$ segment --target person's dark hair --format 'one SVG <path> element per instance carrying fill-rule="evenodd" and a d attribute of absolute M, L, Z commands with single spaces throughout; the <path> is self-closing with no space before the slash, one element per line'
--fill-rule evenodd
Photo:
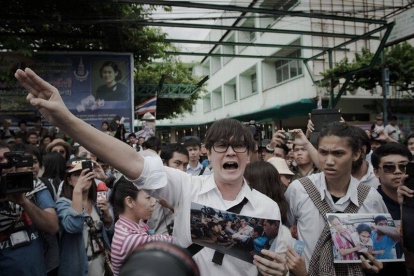
<path fill-rule="evenodd" d="M 356 137 L 360 140 L 361 144 L 361 146 L 365 146 L 366 148 L 366 150 L 365 155 L 370 153 L 371 149 L 371 146 L 370 139 L 366 132 L 362 129 L 358 127 L 354 126 L 350 126 L 355 132 L 355 137 Z"/>
<path fill-rule="evenodd" d="M 50 135 L 47 135 L 41 138 L 41 140 L 40 145 L 43 146 L 43 141 L 47 138 L 49 138 L 52 143 L 53 139 Z"/>
<path fill-rule="evenodd" d="M 35 147 L 31 145 L 25 144 L 17 144 L 12 147 L 13 152 L 14 151 L 21 151 L 25 153 L 26 154 L 35 155 L 39 162 L 40 167 L 41 166 L 43 165 L 42 158 L 42 157 L 39 150 Z"/>
<path fill-rule="evenodd" d="M 191 147 L 197 147 L 201 148 L 201 143 L 200 139 L 196 138 L 190 138 L 184 141 L 184 145 L 186 148 Z"/>
<path fill-rule="evenodd" d="M 27 140 L 31 135 L 34 135 L 38 137 L 40 136 L 36 133 L 38 132 L 33 131 L 29 131 L 27 134 L 27 138 L 26 136 Z"/>
<path fill-rule="evenodd" d="M 273 225 L 275 225 L 273 224 L 280 222 L 277 220 L 273 220 L 267 219 L 265 220 L 268 224 Z"/>
<path fill-rule="evenodd" d="M 111 61 L 104 62 L 100 69 L 100 75 L 102 79 L 102 72 L 104 68 L 109 66 L 113 69 L 115 73 L 118 73 L 116 77 L 115 78 L 116 81 L 120 81 L 118 80 L 122 79 L 122 73 L 118 67 L 119 66 L 115 63 Z"/>
<path fill-rule="evenodd" d="M 123 124 L 119 124 L 115 134 L 114 137 L 124 142 L 126 142 L 125 138 L 125 134 L 126 132 L 125 128 Z"/>
<path fill-rule="evenodd" d="M 10 150 L 11 152 L 11 148 L 10 145 L 5 142 L 2 140 L 0 140 L 0 149 L 6 148 Z"/>
<path fill-rule="evenodd" d="M 347 124 L 343 122 L 333 122 L 322 128 L 319 134 L 318 143 L 318 148 L 322 138 L 330 136 L 336 136 L 341 138 L 345 138 L 348 144 L 352 149 L 352 151 L 354 154 L 361 150 L 361 143 L 359 139 L 355 139 L 354 136 L 355 131 Z"/>
<path fill-rule="evenodd" d="M 160 139 L 154 136 L 153 136 L 151 137 L 150 137 L 144 142 L 142 146 L 148 149 L 155 150 L 153 151 L 159 152 L 161 149 L 161 144 L 162 144 Z"/>
<path fill-rule="evenodd" d="M 207 150 L 211 152 L 214 143 L 221 141 L 229 141 L 238 142 L 246 144 L 248 151 L 254 148 L 255 143 L 252 135 L 249 129 L 240 122 L 234 119 L 225 118 L 218 121 L 213 124 L 208 130 L 206 134 L 205 141 L 205 145 Z"/>
<path fill-rule="evenodd" d="M 334 215 L 329 215 L 327 218 L 327 219 L 332 225 L 332 222 L 336 219 L 341 222 L 341 221 L 338 216 Z"/>
<path fill-rule="evenodd" d="M 34 119 L 35 124 L 37 122 L 41 122 L 42 120 L 40 116 L 36 116 Z"/>
<path fill-rule="evenodd" d="M 103 121 L 101 124 L 101 128 L 105 123 L 107 125 L 108 129 L 108 131 L 111 131 L 111 128 L 108 122 L 107 121 Z"/>
<path fill-rule="evenodd" d="M 66 173 L 66 162 L 62 155 L 56 152 L 52 152 L 45 155 L 44 154 L 43 160 L 44 168 L 44 172 L 42 177 L 53 180 L 53 184 L 57 190 L 61 181 L 65 179 L 64 178 Z"/>
<path fill-rule="evenodd" d="M 136 135 L 133 133 L 132 133 L 128 135 L 128 139 L 130 139 L 132 137 L 136 138 Z"/>
<path fill-rule="evenodd" d="M 209 221 L 207 227 L 208 225 L 208 229 L 212 230 L 213 228 L 214 227 L 218 224 L 215 223 L 210 221 L 210 223 Z"/>
<path fill-rule="evenodd" d="M 189 159 L 189 155 L 188 151 L 185 146 L 177 143 L 172 143 L 174 144 L 168 144 L 162 147 L 160 157 L 167 165 L 169 161 L 173 156 L 175 152 L 182 154 L 188 157 Z"/>
<path fill-rule="evenodd" d="M 414 138 L 414 133 L 412 134 L 411 134 L 408 136 L 407 136 L 405 144 L 407 146 L 408 145 L 408 141 L 413 138 Z"/>
<path fill-rule="evenodd" d="M 287 220 L 287 214 L 289 207 L 284 195 L 284 186 L 280 179 L 280 176 L 276 168 L 271 164 L 265 161 L 256 161 L 258 162 L 249 163 L 246 167 L 244 174 L 244 176 L 248 182 L 250 187 L 262 193 L 270 198 L 277 203 L 280 209 L 282 222 Z"/>
<path fill-rule="evenodd" d="M 287 154 L 288 156 L 289 151 L 290 151 L 286 144 L 280 144 L 279 146 L 279 144 L 275 146 L 278 148 L 281 148 L 284 152 L 286 157 Z M 293 146 L 293 150 L 295 146 L 295 145 L 294 143 Z"/>
<path fill-rule="evenodd" d="M 199 276 L 200 274 L 198 267 L 188 251 L 174 244 L 163 242 L 153 242 L 149 243 L 146 243 L 138 247 L 131 252 L 126 259 L 120 269 L 119 276 L 153 276 L 158 275 L 181 276 Z"/>
<path fill-rule="evenodd" d="M 363 223 L 359 224 L 356 228 L 356 230 L 358 233 L 359 234 L 365 231 L 369 233 L 370 235 L 372 231 L 372 230 L 370 226 L 366 224 Z"/>
<path fill-rule="evenodd" d="M 145 137 L 141 136 L 137 138 L 140 139 L 141 139 L 141 138 L 145 140 Z"/>
<path fill-rule="evenodd" d="M 125 212 L 125 207 L 124 202 L 125 198 L 129 196 L 135 200 L 136 199 L 139 192 L 140 192 L 136 186 L 131 182 L 127 180 L 123 175 L 114 185 L 113 188 L 109 201 L 112 205 L 114 207 L 114 211 L 117 218 L 121 213 Z"/>
<path fill-rule="evenodd" d="M 19 127 L 23 124 L 25 124 L 27 127 L 27 122 L 24 120 L 22 120 L 18 122 L 18 127 Z"/>
<path fill-rule="evenodd" d="M 374 223 L 377 224 L 379 223 L 377 222 L 384 221 L 388 221 L 388 220 L 385 216 L 381 215 L 379 215 L 374 218 Z"/>
<path fill-rule="evenodd" d="M 256 232 L 260 235 L 258 236 L 261 236 L 263 235 L 263 231 L 264 231 L 263 227 L 259 225 L 255 225 L 257 226 L 253 226 L 255 227 L 253 228 L 255 232 Z"/>
<path fill-rule="evenodd" d="M 62 189 L 61 196 L 66 198 L 70 200 L 72 200 L 74 187 L 70 184 L 68 180 L 71 174 L 71 173 L 66 172 L 65 175 Z M 93 182 L 89 189 L 88 194 L 88 199 L 95 203 L 97 200 L 97 186 L 95 185 L 94 180 L 92 180 Z M 83 158 L 76 157 L 71 159 L 65 164 L 69 164 L 75 161 L 88 161 L 87 159 Z"/>
<path fill-rule="evenodd" d="M 397 121 L 398 120 L 397 116 L 393 115 L 394 116 L 391 116 L 390 120 L 393 121 Z"/>
<path fill-rule="evenodd" d="M 381 159 L 382 158 L 389 155 L 400 155 L 408 158 L 409 162 L 413 160 L 413 156 L 411 152 L 408 149 L 408 148 L 403 145 L 399 143 L 393 142 L 389 143 L 387 143 L 376 149 L 373 153 L 371 157 L 371 161 L 374 168 L 374 169 L 378 169 Z"/>

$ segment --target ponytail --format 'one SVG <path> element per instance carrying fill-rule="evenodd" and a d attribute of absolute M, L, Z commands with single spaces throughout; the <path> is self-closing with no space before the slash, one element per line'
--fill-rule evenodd
<path fill-rule="evenodd" d="M 135 200 L 137 196 L 139 191 L 137 187 L 131 182 L 126 179 L 125 177 L 121 177 L 114 185 L 109 201 L 112 205 L 114 208 L 114 212 L 117 219 L 119 215 L 119 214 L 124 212 L 125 208 L 124 202 L 125 198 L 129 196 Z"/>

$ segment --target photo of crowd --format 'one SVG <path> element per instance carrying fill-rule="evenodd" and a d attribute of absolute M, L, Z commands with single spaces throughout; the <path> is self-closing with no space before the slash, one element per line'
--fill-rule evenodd
<path fill-rule="evenodd" d="M 396 224 L 399 222 L 394 222 L 389 214 L 339 214 L 328 213 L 327 218 L 330 225 L 330 229 L 332 237 L 333 245 L 334 263 L 352 263 L 361 262 L 360 255 L 364 256 L 364 252 L 368 252 L 381 262 L 393 262 L 404 261 L 404 259 L 399 232 Z"/>
<path fill-rule="evenodd" d="M 261 249 L 269 249 L 273 239 L 270 240 L 265 230 L 265 225 L 273 224 L 278 221 L 267 220 L 240 215 L 230 212 L 220 210 L 192 202 L 191 209 L 191 234 L 193 243 L 195 243 L 238 258 L 251 263 L 253 262 L 253 256 L 260 253 Z"/>

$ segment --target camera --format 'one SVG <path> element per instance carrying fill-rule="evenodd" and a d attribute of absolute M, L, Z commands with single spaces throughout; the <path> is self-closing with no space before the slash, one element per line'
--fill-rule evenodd
<path fill-rule="evenodd" d="M 289 141 L 287 140 L 292 140 L 292 142 L 295 138 L 294 134 L 290 132 L 285 132 L 284 134 L 284 138 L 283 140 L 285 144 Z"/>
<path fill-rule="evenodd" d="M 92 171 L 93 171 L 93 165 L 92 161 L 82 161 L 82 170 L 88 169 L 88 173 Z"/>
<path fill-rule="evenodd" d="M 377 132 L 373 131 L 371 131 L 371 139 L 377 139 L 379 136 Z"/>
<path fill-rule="evenodd" d="M 8 163 L 0 164 L 0 171 L 1 175 L 0 186 L 0 198 L 4 198 L 9 194 L 24 193 L 29 192 L 33 190 L 33 172 L 14 172 L 10 173 L 2 174 L 3 169 L 8 169 L 13 167 L 17 168 L 28 167 L 33 167 L 33 157 L 24 155 L 24 152 L 8 152 L 3 154 Z"/>

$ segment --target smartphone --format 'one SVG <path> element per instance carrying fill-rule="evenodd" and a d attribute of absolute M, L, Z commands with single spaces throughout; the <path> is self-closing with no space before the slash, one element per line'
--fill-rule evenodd
<path fill-rule="evenodd" d="M 404 184 L 406 186 L 412 190 L 414 190 L 414 162 L 409 162 L 406 169 L 406 174 L 409 176 L 407 177 L 409 178 L 405 179 Z M 413 208 L 414 208 L 414 198 L 404 197 L 404 200 L 403 205 L 406 206 Z"/>
<path fill-rule="evenodd" d="M 93 169 L 93 165 L 92 161 L 83 161 L 82 164 L 82 170 L 88 169 L 89 171 L 87 172 L 91 172 Z"/>
<path fill-rule="evenodd" d="M 324 127 L 333 122 L 339 122 L 341 119 L 342 115 L 339 109 L 313 109 L 311 113 L 311 119 L 314 125 L 314 132 L 318 132 Z"/>

